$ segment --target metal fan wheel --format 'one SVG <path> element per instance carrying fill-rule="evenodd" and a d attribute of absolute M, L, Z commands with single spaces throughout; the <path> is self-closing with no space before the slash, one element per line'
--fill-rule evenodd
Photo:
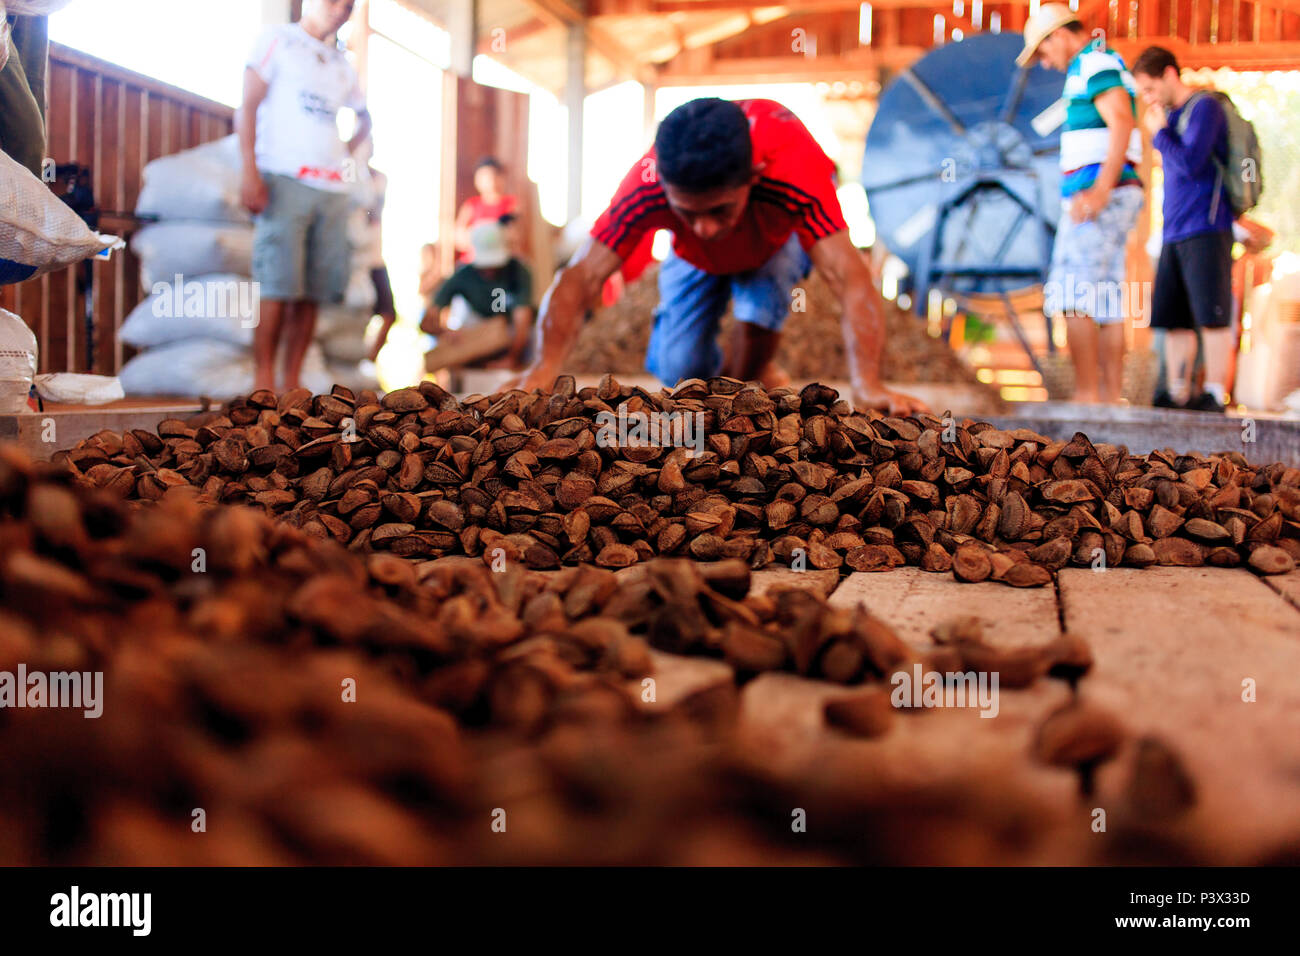
<path fill-rule="evenodd" d="M 883 93 L 866 141 L 862 178 L 877 231 L 888 249 L 906 264 L 910 273 L 900 289 L 910 293 L 921 311 L 932 288 L 969 304 L 975 301 L 1008 304 L 1007 294 L 1031 292 L 1045 280 L 1059 211 L 1059 126 L 1039 133 L 1032 122 L 1060 100 L 1064 75 L 1036 66 L 1017 68 L 1014 61 L 1023 41 L 1014 34 L 981 34 L 937 48 L 897 76 Z"/>

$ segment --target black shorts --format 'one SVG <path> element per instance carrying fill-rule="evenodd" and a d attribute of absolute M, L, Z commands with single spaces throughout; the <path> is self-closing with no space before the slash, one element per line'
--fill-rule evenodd
<path fill-rule="evenodd" d="M 395 314 L 395 305 L 391 282 L 386 266 L 371 270 L 371 275 L 376 294 L 376 301 L 373 314 L 387 317 Z"/>
<path fill-rule="evenodd" d="M 1233 238 L 1231 230 L 1201 234 L 1163 245 L 1158 263 L 1152 298 L 1151 327 L 1168 329 L 1221 328 L 1229 326 L 1233 311 L 1233 303 L 1231 279 Z"/>

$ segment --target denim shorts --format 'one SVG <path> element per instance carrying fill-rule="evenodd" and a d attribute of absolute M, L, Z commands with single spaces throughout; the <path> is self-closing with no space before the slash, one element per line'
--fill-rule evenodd
<path fill-rule="evenodd" d="M 348 285 L 352 252 L 347 230 L 352 201 L 348 194 L 320 189 L 282 175 L 262 173 L 269 195 L 268 207 L 254 219 L 253 278 L 260 284 L 262 298 L 274 301 L 311 301 L 320 304 L 337 304 L 342 302 Z"/>
<path fill-rule="evenodd" d="M 1072 197 L 1064 200 L 1055 238 L 1048 280 L 1044 288 L 1045 310 L 1048 314 L 1073 313 L 1091 315 L 1099 325 L 1123 321 L 1125 311 L 1132 311 L 1130 290 L 1125 285 L 1126 245 L 1144 201 L 1142 188 L 1135 185 L 1115 187 L 1106 206 L 1095 218 L 1076 223 L 1069 214 Z"/>
<path fill-rule="evenodd" d="M 670 252 L 660 267 L 658 278 L 660 303 L 656 310 L 646 358 L 646 369 L 670 386 L 686 378 L 708 378 L 719 373 L 723 358 L 717 338 L 720 321 L 731 301 L 736 321 L 752 323 L 770 331 L 780 331 L 790 311 L 792 289 L 811 272 L 811 261 L 794 233 L 785 244 L 759 269 L 730 275 L 714 275 L 697 268 Z"/>

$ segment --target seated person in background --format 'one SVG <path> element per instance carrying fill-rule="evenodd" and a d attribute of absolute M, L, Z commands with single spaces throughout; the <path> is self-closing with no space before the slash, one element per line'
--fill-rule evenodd
<path fill-rule="evenodd" d="M 509 254 L 501 224 L 496 221 L 486 221 L 472 227 L 470 236 L 474 262 L 461 266 L 437 288 L 433 301 L 435 309 L 449 308 L 447 325 L 454 335 L 472 335 L 474 327 L 496 316 L 506 316 L 512 328 L 511 343 L 504 352 L 487 367 L 521 368 L 528 348 L 533 321 L 531 273 L 523 263 Z"/>
<path fill-rule="evenodd" d="M 482 221 L 500 221 L 502 217 L 516 213 L 518 206 L 517 197 L 505 193 L 504 167 L 497 158 L 489 156 L 481 159 L 475 169 L 474 180 L 477 195 L 470 198 L 461 206 L 456 219 L 456 242 L 459 263 L 472 261 L 473 250 L 470 240 L 470 229 Z"/>

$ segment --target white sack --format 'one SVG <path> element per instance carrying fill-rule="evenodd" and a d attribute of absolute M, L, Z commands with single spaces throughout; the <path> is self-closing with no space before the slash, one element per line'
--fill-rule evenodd
<path fill-rule="evenodd" d="M 202 275 L 180 283 L 179 296 L 176 282 L 160 282 L 129 314 L 119 330 L 119 336 L 126 344 L 139 349 L 154 347 L 185 339 L 210 338 L 246 346 L 251 344 L 255 326 L 259 319 L 256 290 L 248 278 L 233 274 Z"/>
<path fill-rule="evenodd" d="M 141 282 L 145 290 L 151 292 L 158 283 L 173 283 L 178 274 L 188 279 L 218 273 L 230 273 L 247 276 L 252 272 L 253 231 L 251 226 L 180 221 L 153 224 L 141 230 L 132 238 L 131 247 L 141 261 Z"/>
<path fill-rule="evenodd" d="M 38 346 L 34 333 L 21 318 L 0 308 L 0 414 L 17 414 L 28 410 L 27 400 L 37 367 Z"/>
<path fill-rule="evenodd" d="M 0 284 L 15 283 L 79 262 L 120 245 L 120 239 L 95 233 L 39 179 L 4 153 L 0 152 Z"/>
<path fill-rule="evenodd" d="M 216 221 L 250 225 L 253 217 L 240 201 L 241 169 L 237 136 L 231 136 L 149 162 L 143 169 L 143 185 L 136 204 L 136 214 L 143 217 L 155 216 L 165 220 L 195 220 Z"/>
<path fill-rule="evenodd" d="M 125 395 L 118 377 L 78 373 L 53 373 L 36 375 L 35 382 L 38 393 L 44 400 L 60 403 L 84 405 L 99 405 L 123 399 Z"/>
<path fill-rule="evenodd" d="M 145 351 L 128 361 L 118 376 L 128 396 L 176 396 L 191 397 L 206 396 L 222 399 L 248 394 L 254 389 L 254 365 L 251 350 L 231 343 L 208 339 L 192 339 L 175 342 Z M 327 393 L 331 385 L 319 346 L 313 344 L 309 349 L 304 363 L 302 384 L 315 393 Z"/>

